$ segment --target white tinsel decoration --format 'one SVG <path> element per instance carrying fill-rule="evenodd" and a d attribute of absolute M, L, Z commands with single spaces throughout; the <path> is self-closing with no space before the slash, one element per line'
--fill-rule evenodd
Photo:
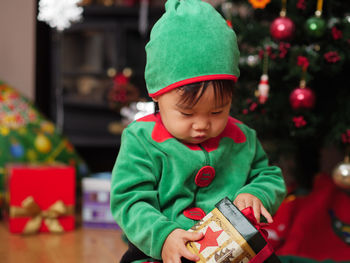
<path fill-rule="evenodd" d="M 56 28 L 61 31 L 70 26 L 72 21 L 73 22 L 79 21 L 82 17 L 83 8 L 76 5 L 82 0 L 39 0 L 39 9 L 38 20 L 43 21 L 49 24 L 51 28 Z"/>

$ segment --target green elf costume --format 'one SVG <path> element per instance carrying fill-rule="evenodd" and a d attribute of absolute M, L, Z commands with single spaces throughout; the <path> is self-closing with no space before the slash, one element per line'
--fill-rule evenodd
<path fill-rule="evenodd" d="M 187 230 L 213 209 L 216 203 L 226 196 L 232 200 L 240 193 L 249 193 L 259 198 L 270 214 L 275 212 L 285 196 L 285 185 L 279 167 L 269 166 L 267 157 L 258 140 L 254 131 L 239 121 L 230 117 L 224 131 L 218 136 L 198 145 L 183 143 L 172 136 L 163 125 L 159 114 L 152 114 L 130 124 L 123 132 L 121 146 L 112 175 L 111 198 L 111 208 L 113 216 L 124 232 L 131 243 L 130 248 L 123 258 L 121 262 L 161 260 L 161 250 L 166 238 L 174 229 L 179 228 Z M 145 76 L 148 92 L 152 98 L 184 85 L 207 80 L 227 79 L 236 81 L 239 75 L 238 63 L 239 55 L 235 33 L 221 16 L 211 5 L 199 0 L 167 0 L 166 11 L 152 29 L 150 40 L 146 47 L 147 61 Z"/>

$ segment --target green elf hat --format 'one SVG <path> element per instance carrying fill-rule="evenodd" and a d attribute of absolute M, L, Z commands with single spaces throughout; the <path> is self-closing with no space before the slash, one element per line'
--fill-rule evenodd
<path fill-rule="evenodd" d="M 156 23 L 151 31 L 150 40 L 146 46 L 147 60 L 145 72 L 145 78 L 148 92 L 151 97 L 155 97 L 178 87 L 201 81 L 224 79 L 236 81 L 239 76 L 239 70 L 238 66 L 239 56 L 239 52 L 235 33 L 227 24 L 223 17 L 209 4 L 198 0 L 168 0 L 165 6 L 165 12 L 161 18 Z"/>

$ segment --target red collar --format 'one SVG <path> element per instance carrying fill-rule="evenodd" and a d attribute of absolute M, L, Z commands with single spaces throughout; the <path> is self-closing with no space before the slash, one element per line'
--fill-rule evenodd
<path fill-rule="evenodd" d="M 225 137 L 231 138 L 235 143 L 242 143 L 246 141 L 246 136 L 242 131 L 236 124 L 241 122 L 235 118 L 229 117 L 226 127 L 220 135 L 214 138 L 211 138 L 201 144 L 204 149 L 209 152 L 217 149 L 219 145 L 220 140 Z M 157 142 L 161 143 L 169 139 L 174 138 L 166 129 L 163 124 L 159 113 L 155 115 L 153 114 L 148 115 L 137 120 L 137 122 L 156 122 L 152 132 L 152 139 Z M 198 144 L 184 144 L 192 150 L 201 150 Z"/>

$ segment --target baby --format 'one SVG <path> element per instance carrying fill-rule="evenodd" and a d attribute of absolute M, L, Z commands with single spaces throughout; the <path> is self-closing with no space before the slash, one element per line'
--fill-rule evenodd
<path fill-rule="evenodd" d="M 229 116 L 235 83 L 239 75 L 238 63 L 239 53 L 235 34 L 222 17 L 212 6 L 199 0 L 169 0 L 166 4 L 166 12 L 153 27 L 150 40 L 146 47 L 147 61 L 145 76 L 148 92 L 157 105 L 156 113 L 142 118 L 130 124 L 123 132 L 121 146 L 113 172 L 111 191 L 111 206 L 112 214 L 130 241 L 129 249 L 123 257 L 121 262 L 141 262 L 150 261 L 179 262 L 183 260 L 198 261 L 198 257 L 187 250 L 186 245 L 187 241 L 196 241 L 202 238 L 201 234 L 186 231 L 213 209 L 222 198 L 229 197 L 240 210 L 251 206 L 258 221 L 262 215 L 268 222 L 272 222 L 271 215 L 277 210 L 285 195 L 285 185 L 280 168 L 273 166 L 269 166 L 268 159 L 254 131 L 239 121 Z"/>

